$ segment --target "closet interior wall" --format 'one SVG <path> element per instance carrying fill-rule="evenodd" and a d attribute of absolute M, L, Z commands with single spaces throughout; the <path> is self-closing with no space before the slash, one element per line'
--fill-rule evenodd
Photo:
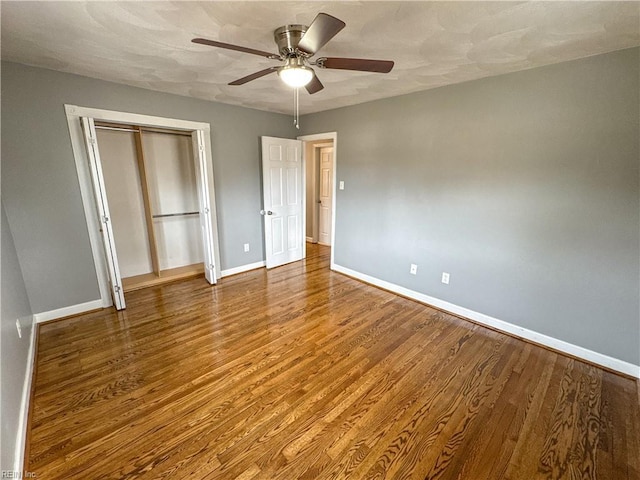
<path fill-rule="evenodd" d="M 127 291 L 163 282 L 204 273 L 202 240 L 200 235 L 198 198 L 191 137 L 189 133 L 124 125 L 119 125 L 96 122 L 96 131 L 106 189 L 123 287 Z"/>

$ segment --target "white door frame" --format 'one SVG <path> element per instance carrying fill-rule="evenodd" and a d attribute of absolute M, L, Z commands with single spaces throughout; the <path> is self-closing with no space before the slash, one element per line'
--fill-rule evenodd
<path fill-rule="evenodd" d="M 331 220 L 332 229 L 331 238 L 330 267 L 333 271 L 335 264 L 334 256 L 335 250 L 336 222 L 336 210 L 337 168 L 338 146 L 337 132 L 328 132 L 324 133 L 299 136 L 296 139 L 303 141 L 303 146 L 302 150 L 303 158 L 303 163 L 305 170 L 307 166 L 306 149 L 307 142 L 312 142 L 324 140 L 333 140 L 334 155 L 333 156 L 332 203 Z M 306 181 L 302 183 L 304 191 L 303 196 L 306 200 Z M 303 231 L 303 237 L 306 241 L 306 231 Z"/>
<path fill-rule="evenodd" d="M 80 117 L 89 117 L 101 121 L 130 124 L 152 127 L 166 128 L 188 132 L 199 131 L 203 132 L 205 146 L 205 171 L 208 189 L 212 228 L 215 262 L 215 279 L 221 278 L 218 232 L 215 198 L 213 168 L 211 152 L 211 145 L 210 124 L 206 123 L 108 110 L 65 104 L 65 109 L 83 205 L 101 299 L 103 307 L 108 307 L 112 305 L 111 293 L 109 288 L 107 268 L 104 256 L 104 248 L 99 231 L 100 227 L 96 213 L 96 206 L 92 181 L 82 130 Z"/>

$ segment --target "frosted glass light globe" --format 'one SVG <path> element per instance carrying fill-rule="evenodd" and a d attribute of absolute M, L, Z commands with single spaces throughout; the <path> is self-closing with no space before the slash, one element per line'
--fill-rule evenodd
<path fill-rule="evenodd" d="M 277 73 L 287 86 L 296 88 L 306 86 L 312 79 L 314 74 L 312 69 L 306 66 L 288 66 L 288 65 L 281 68 Z"/>

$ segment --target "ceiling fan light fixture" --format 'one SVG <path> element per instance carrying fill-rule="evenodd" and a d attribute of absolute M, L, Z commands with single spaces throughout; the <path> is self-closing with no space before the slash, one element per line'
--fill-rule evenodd
<path fill-rule="evenodd" d="M 311 58 L 338 33 L 346 26 L 344 22 L 326 13 L 319 13 L 309 26 L 298 24 L 289 24 L 281 26 L 274 31 L 274 39 L 278 48 L 278 54 L 274 54 L 264 51 L 202 38 L 191 39 L 193 43 L 242 52 L 274 60 L 284 61 L 284 65 L 269 67 L 229 83 L 234 86 L 242 85 L 276 72 L 285 84 L 295 89 L 296 99 L 299 87 L 305 87 L 308 94 L 314 94 L 324 89 L 324 86 L 310 65 L 323 69 L 332 69 L 384 73 L 389 73 L 394 65 L 394 61 L 354 58 L 332 57 L 323 57 L 311 62 Z"/>
<path fill-rule="evenodd" d="M 308 84 L 314 78 L 314 73 L 311 68 L 303 64 L 303 59 L 293 57 L 288 59 L 285 65 L 278 70 L 278 74 L 285 84 L 291 87 L 296 88 L 302 87 Z"/>

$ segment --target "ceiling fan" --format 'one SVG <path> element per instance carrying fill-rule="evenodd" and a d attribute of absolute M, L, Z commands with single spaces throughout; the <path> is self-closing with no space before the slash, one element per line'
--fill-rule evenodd
<path fill-rule="evenodd" d="M 200 44 L 248 53 L 283 62 L 281 66 L 274 66 L 254 73 L 229 83 L 229 85 L 241 85 L 275 72 L 288 85 L 296 88 L 304 86 L 311 95 L 325 88 L 310 65 L 326 69 L 334 69 L 386 73 L 390 72 L 394 65 L 394 61 L 332 57 L 319 57 L 313 62 L 309 60 L 346 25 L 343 21 L 324 13 L 319 13 L 309 26 L 296 24 L 281 26 L 274 31 L 274 38 L 278 48 L 278 54 L 271 53 L 241 46 L 200 38 L 194 38 L 191 42 Z"/>

